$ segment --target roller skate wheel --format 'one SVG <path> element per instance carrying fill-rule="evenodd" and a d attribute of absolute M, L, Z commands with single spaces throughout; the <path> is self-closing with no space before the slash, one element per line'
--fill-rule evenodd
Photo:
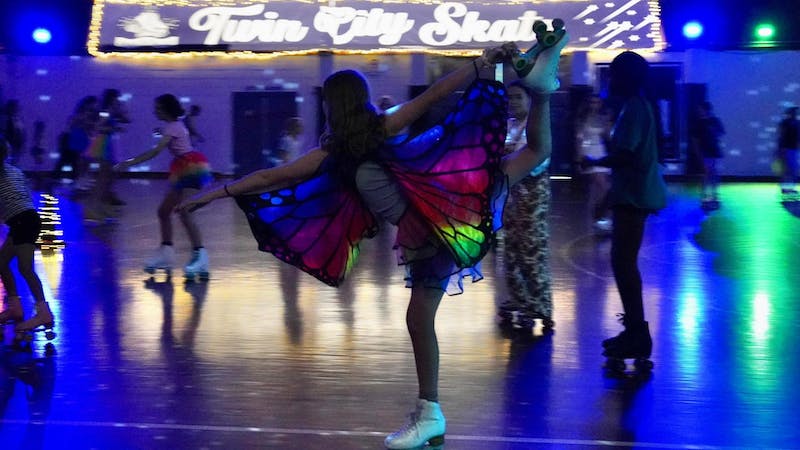
<path fill-rule="evenodd" d="M 624 373 L 626 368 L 626 364 L 624 360 L 619 359 L 615 358 L 608 358 L 605 364 L 605 368 L 612 372 L 619 373 Z"/>
<path fill-rule="evenodd" d="M 547 31 L 547 26 L 545 22 L 541 20 L 538 20 L 534 22 L 532 29 L 536 34 L 543 33 Z"/>
<path fill-rule="evenodd" d="M 45 338 L 48 340 L 52 340 L 56 337 L 56 333 L 52 331 L 46 331 L 45 334 Z"/>
<path fill-rule="evenodd" d="M 553 29 L 557 31 L 558 30 L 563 29 L 565 25 L 565 22 L 560 18 L 554 18 L 552 22 Z"/>
<path fill-rule="evenodd" d="M 650 371 L 653 369 L 654 365 L 652 361 L 645 359 L 638 359 L 634 361 L 634 366 L 637 370 L 642 371 Z"/>
<path fill-rule="evenodd" d="M 56 352 L 55 346 L 51 343 L 47 343 L 44 348 L 45 354 L 45 355 L 50 356 L 54 355 Z"/>
<path fill-rule="evenodd" d="M 542 40 L 541 41 L 544 46 L 549 47 L 553 46 L 557 43 L 559 39 L 558 35 L 552 32 L 549 32 L 544 35 Z"/>
<path fill-rule="evenodd" d="M 145 267 L 143 271 L 149 274 L 155 274 L 156 270 L 154 267 Z"/>

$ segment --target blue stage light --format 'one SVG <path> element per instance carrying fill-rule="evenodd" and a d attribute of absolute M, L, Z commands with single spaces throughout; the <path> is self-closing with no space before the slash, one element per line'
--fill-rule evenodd
<path fill-rule="evenodd" d="M 697 21 L 691 21 L 686 23 L 683 27 L 683 35 L 688 39 L 696 39 L 700 37 L 703 33 L 703 27 L 701 23 Z"/>
<path fill-rule="evenodd" d="M 46 44 L 50 42 L 52 38 L 51 32 L 46 28 L 39 27 L 35 29 L 32 34 L 32 37 L 34 41 L 40 44 Z"/>

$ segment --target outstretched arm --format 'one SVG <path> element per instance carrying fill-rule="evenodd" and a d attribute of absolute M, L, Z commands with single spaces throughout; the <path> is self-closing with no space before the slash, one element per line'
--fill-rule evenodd
<path fill-rule="evenodd" d="M 288 163 L 273 168 L 257 170 L 234 181 L 204 190 L 182 202 L 176 209 L 177 211 L 194 210 L 218 199 L 227 197 L 279 189 L 311 177 L 317 170 L 322 162 L 329 154 L 321 149 L 317 148 Z"/>
<path fill-rule="evenodd" d="M 141 154 L 126 160 L 115 165 L 113 169 L 116 171 L 120 171 L 136 165 L 149 160 L 157 156 L 169 144 L 173 137 L 164 135 L 153 148 Z"/>
<path fill-rule="evenodd" d="M 507 59 L 518 50 L 515 43 L 507 43 L 502 46 L 485 49 L 482 55 L 441 78 L 434 83 L 420 95 L 387 111 L 386 116 L 386 127 L 388 135 L 394 135 L 410 125 L 429 110 L 433 105 L 447 97 L 451 93 L 462 87 L 475 78 L 478 71 L 487 68 Z"/>

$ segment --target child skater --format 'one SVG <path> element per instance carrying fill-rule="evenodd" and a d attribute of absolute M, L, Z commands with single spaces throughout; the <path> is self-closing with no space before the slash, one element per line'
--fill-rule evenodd
<path fill-rule="evenodd" d="M 120 171 L 156 157 L 162 150 L 167 149 L 174 156 L 169 169 L 169 187 L 158 209 L 161 238 L 161 244 L 153 257 L 146 262 L 144 270 L 149 273 L 154 273 L 156 269 L 163 269 L 170 273 L 174 263 L 173 234 L 171 215 L 176 206 L 185 198 L 195 193 L 209 183 L 212 177 L 207 159 L 203 154 L 193 149 L 188 130 L 180 119 L 184 114 L 184 110 L 175 96 L 171 94 L 165 94 L 155 98 L 154 115 L 165 124 L 160 131 L 162 137 L 153 148 L 137 156 L 124 161 L 115 166 L 115 170 Z M 199 230 L 191 212 L 184 210 L 179 215 L 193 247 L 192 257 L 184 268 L 186 279 L 193 279 L 196 275 L 202 278 L 208 278 L 208 256 L 203 244 Z"/>
<path fill-rule="evenodd" d="M 9 229 L 7 236 L 0 249 L 0 276 L 6 293 L 4 309 L 0 314 L 0 324 L 16 323 L 17 334 L 30 331 L 42 327 L 47 330 L 54 328 L 54 318 L 45 297 L 41 281 L 34 269 L 34 251 L 41 227 L 40 217 L 34 206 L 25 176 L 21 170 L 5 161 L 10 151 L 10 146 L 4 138 L 0 138 L 0 216 Z M 33 317 L 23 321 L 23 311 L 14 276 L 11 269 L 11 260 L 17 257 L 17 267 L 35 300 Z"/>
<path fill-rule="evenodd" d="M 232 182 L 202 192 L 184 201 L 177 210 L 188 211 L 224 197 L 234 196 L 248 217 L 259 247 L 335 286 L 354 263 L 358 240 L 375 232 L 371 213 L 397 226 L 396 244 L 399 260 L 406 268 L 406 281 L 411 290 L 406 320 L 414 354 L 419 389 L 416 408 L 407 424 L 384 440 L 388 449 L 406 449 L 443 443 L 447 425 L 438 398 L 439 352 L 434 324 L 436 313 L 444 293 L 452 294 L 462 292 L 461 278 L 470 274 L 474 282 L 481 278 L 477 265 L 489 249 L 501 216 L 508 184 L 517 183 L 551 154 L 549 94 L 559 86 L 555 76 L 560 52 L 567 40 L 565 36 L 558 44 L 541 53 L 524 81 L 534 94 L 527 124 L 527 146 L 503 157 L 506 120 L 505 88 L 499 82 L 480 79 L 480 73 L 520 52 L 513 43 L 485 50 L 483 55 L 435 82 L 422 94 L 385 112 L 379 112 L 370 100 L 369 87 L 363 75 L 350 69 L 337 72 L 325 79 L 322 90 L 326 127 L 318 146 L 288 164 L 254 172 Z M 441 124 L 399 143 L 391 139 L 445 97 L 471 82 L 456 109 Z M 341 253 L 346 261 L 332 271 L 330 262 Z M 317 201 L 306 211 L 303 203 Z M 341 234 L 335 227 L 344 222 Z M 324 189 L 339 190 L 334 195 Z"/>

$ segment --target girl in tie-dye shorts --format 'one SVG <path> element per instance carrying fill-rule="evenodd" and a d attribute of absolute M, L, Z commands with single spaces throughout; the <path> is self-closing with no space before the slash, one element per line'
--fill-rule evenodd
<path fill-rule="evenodd" d="M 155 116 L 164 122 L 164 126 L 160 129 L 161 138 L 154 148 L 118 164 L 114 169 L 121 170 L 153 158 L 166 148 L 174 156 L 169 169 L 169 187 L 158 209 L 158 215 L 161 233 L 161 244 L 153 257 L 144 266 L 146 272 L 153 273 L 159 268 L 171 272 L 174 257 L 172 223 L 172 218 L 175 207 L 185 198 L 192 195 L 210 183 L 212 176 L 208 162 L 205 156 L 193 148 L 187 128 L 180 119 L 185 113 L 180 103 L 173 94 L 164 94 L 155 99 Z M 198 228 L 191 211 L 180 211 L 179 216 L 193 247 L 192 257 L 183 269 L 188 279 L 198 275 L 201 279 L 208 276 L 208 257 Z"/>

